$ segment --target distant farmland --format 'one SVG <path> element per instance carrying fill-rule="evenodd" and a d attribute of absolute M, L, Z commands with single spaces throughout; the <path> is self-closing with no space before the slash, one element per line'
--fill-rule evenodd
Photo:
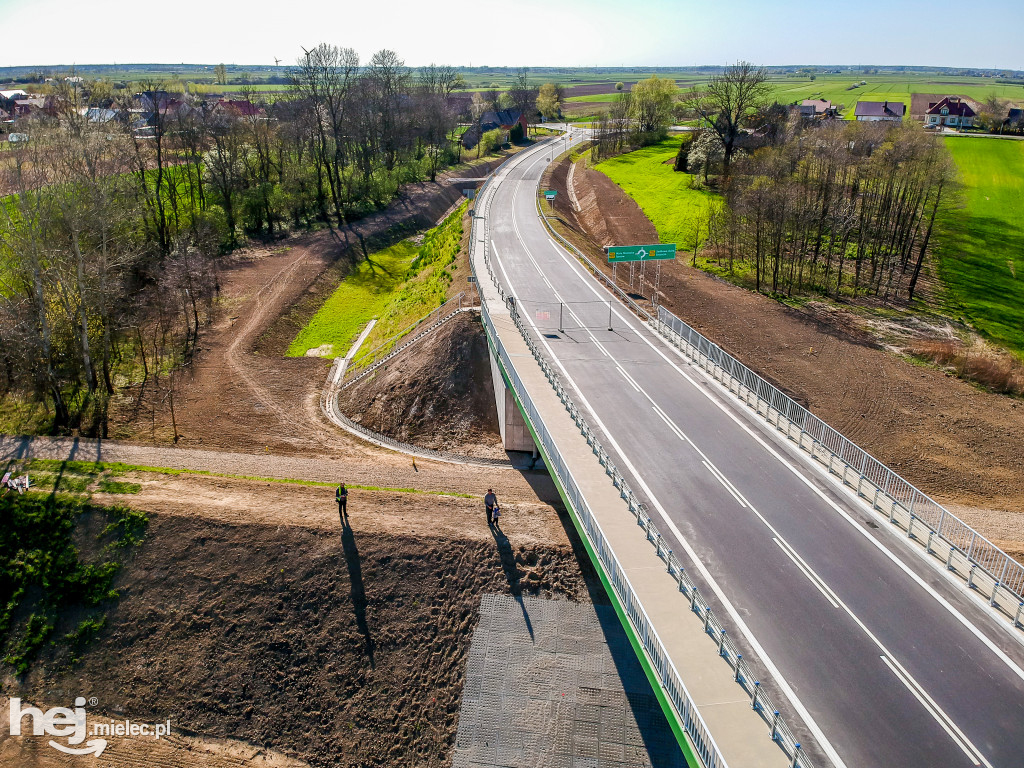
<path fill-rule="evenodd" d="M 948 304 L 950 310 L 966 319 L 984 335 L 1024 356 L 1024 202 L 1024 142 L 991 138 L 949 137 L 945 141 L 957 164 L 964 187 L 963 206 L 944 215 L 940 221 L 938 257 L 939 274 L 949 289 Z"/>
<path fill-rule="evenodd" d="M 810 98 L 822 98 L 847 108 L 847 117 L 852 118 L 853 107 L 858 100 L 901 102 L 910 108 L 912 94 L 922 93 L 966 96 L 980 102 L 993 95 L 1017 104 L 1024 104 L 1024 86 L 1006 83 L 994 78 L 974 77 L 954 77 L 946 75 L 902 74 L 863 75 L 854 73 L 846 73 L 839 75 L 819 75 L 813 81 L 805 77 L 798 78 L 790 77 L 770 79 L 774 98 L 784 105 Z M 604 93 L 589 93 L 579 96 L 570 95 L 567 100 L 569 111 L 602 111 L 618 95 L 611 83 Z M 706 79 L 691 79 L 677 80 L 682 94 L 692 85 L 704 83 Z M 867 84 L 850 89 L 850 86 L 863 80 Z"/>

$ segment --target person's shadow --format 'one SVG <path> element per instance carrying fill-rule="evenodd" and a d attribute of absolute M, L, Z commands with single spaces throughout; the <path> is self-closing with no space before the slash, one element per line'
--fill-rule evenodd
<path fill-rule="evenodd" d="M 374 649 L 374 643 L 368 625 L 366 614 L 367 601 L 364 589 L 360 558 L 353 532 L 346 513 L 341 517 L 342 527 L 342 545 L 350 579 L 350 590 L 357 626 L 365 641 L 365 650 L 370 662 L 371 668 L 375 668 Z"/>
<path fill-rule="evenodd" d="M 522 611 L 526 627 L 532 641 L 534 637 L 534 632 L 529 615 L 522 597 L 522 591 L 520 583 L 520 573 L 509 539 L 500 527 L 500 522 L 489 526 L 496 543 L 502 568 L 509 585 L 510 591 L 518 603 Z"/>

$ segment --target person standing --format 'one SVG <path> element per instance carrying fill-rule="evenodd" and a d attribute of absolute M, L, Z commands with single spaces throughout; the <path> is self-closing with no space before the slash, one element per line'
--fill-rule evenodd
<path fill-rule="evenodd" d="M 498 503 L 498 501 L 493 489 L 489 488 L 484 498 L 487 520 L 489 527 L 494 525 L 493 512 Z"/>
<path fill-rule="evenodd" d="M 345 483 L 341 483 L 336 492 L 336 499 L 339 509 L 339 515 L 343 524 L 347 514 L 347 498 L 348 494 Z"/>

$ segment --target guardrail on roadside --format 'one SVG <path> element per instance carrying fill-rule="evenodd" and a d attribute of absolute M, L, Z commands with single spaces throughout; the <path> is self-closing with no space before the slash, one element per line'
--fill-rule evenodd
<path fill-rule="evenodd" d="M 749 407 L 835 475 L 893 524 L 906 531 L 907 537 L 921 543 L 929 555 L 944 562 L 947 570 L 955 573 L 988 600 L 989 605 L 1009 617 L 1016 628 L 1024 628 L 1024 566 L 906 480 L 802 406 L 794 401 L 663 307 L 659 307 L 657 322 L 653 325 L 660 333 Z"/>
<path fill-rule="evenodd" d="M 731 640 L 726 631 L 670 549 L 643 506 L 633 493 L 564 386 L 524 324 L 514 304 L 507 300 L 490 263 L 486 213 L 490 198 L 484 195 L 489 179 L 478 196 L 478 211 L 474 215 L 471 238 L 472 248 L 478 247 L 477 222 L 484 221 L 483 259 L 486 269 L 535 359 L 636 519 L 690 604 L 690 609 L 703 621 L 705 630 L 718 645 L 720 654 L 734 671 L 734 680 L 751 696 L 751 706 L 768 725 L 772 738 L 792 760 L 792 768 L 813 768 L 811 763 Z M 668 697 L 679 716 L 679 721 L 707 768 L 725 768 L 726 764 L 650 620 L 637 598 L 613 551 L 572 477 L 504 348 L 493 325 L 485 303 L 481 302 L 481 315 L 488 336 L 543 449 L 550 470 L 554 473 L 579 517 L 604 570 L 661 680 Z"/>
<path fill-rule="evenodd" d="M 538 197 L 536 201 L 538 213 L 551 235 L 555 238 L 581 262 L 596 277 L 637 315 L 643 320 L 649 322 L 654 320 L 653 316 L 641 307 L 609 277 L 594 264 L 592 260 L 553 228 L 549 220 L 548 216 L 544 214 Z"/>
<path fill-rule="evenodd" d="M 443 304 L 417 320 L 367 352 L 354 358 L 346 369 L 342 379 L 341 388 L 347 388 L 368 375 L 392 358 L 426 336 L 432 331 L 457 315 L 465 308 L 475 306 L 474 300 L 463 291 L 448 300 Z M 399 340 L 403 340 L 401 344 L 395 346 Z"/>

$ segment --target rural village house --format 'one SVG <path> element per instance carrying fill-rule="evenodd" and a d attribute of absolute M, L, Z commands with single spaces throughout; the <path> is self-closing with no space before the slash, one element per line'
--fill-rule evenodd
<path fill-rule="evenodd" d="M 463 146 L 468 149 L 476 146 L 482 134 L 491 130 L 500 129 L 503 133 L 503 139 L 506 143 L 509 138 L 509 132 L 518 123 L 522 128 L 524 137 L 528 132 L 528 122 L 525 114 L 518 110 L 501 110 L 496 112 L 492 110 L 483 113 L 478 123 L 472 126 L 464 133 L 462 138 Z"/>
<path fill-rule="evenodd" d="M 838 115 L 838 108 L 829 101 L 820 99 L 806 99 L 796 106 L 796 110 L 800 116 L 806 119 L 821 119 L 835 117 Z"/>
<path fill-rule="evenodd" d="M 1007 116 L 1004 120 L 1004 127 L 1014 130 L 1020 131 L 1024 131 L 1024 108 L 1010 108 Z"/>
<path fill-rule="evenodd" d="M 927 125 L 945 125 L 961 127 L 969 127 L 973 126 L 976 113 L 963 98 L 952 96 L 947 96 L 937 102 L 929 104 L 925 119 Z"/>
<path fill-rule="evenodd" d="M 888 121 L 897 122 L 902 121 L 907 107 L 901 102 L 890 102 L 858 101 L 855 110 L 855 117 L 857 121 Z"/>

